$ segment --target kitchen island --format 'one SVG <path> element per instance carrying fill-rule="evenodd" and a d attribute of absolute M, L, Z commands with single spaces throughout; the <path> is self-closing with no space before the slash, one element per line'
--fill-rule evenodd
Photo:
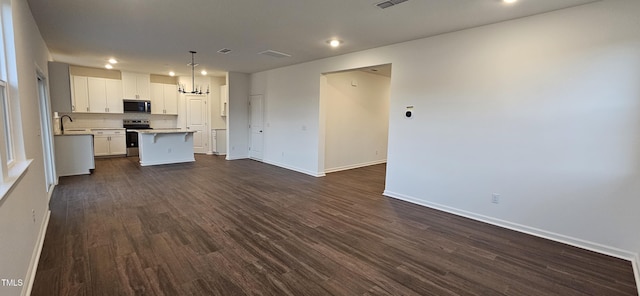
<path fill-rule="evenodd" d="M 64 134 L 56 134 L 54 138 L 56 173 L 58 177 L 67 176 L 89 174 L 95 167 L 93 141 L 94 141 L 92 133 L 85 131 L 71 132 L 71 131 Z"/>
<path fill-rule="evenodd" d="M 194 162 L 193 135 L 194 131 L 179 129 L 152 129 L 148 130 L 131 130 L 138 133 L 138 138 L 140 165 L 145 166 L 179 163 L 190 162 Z"/>

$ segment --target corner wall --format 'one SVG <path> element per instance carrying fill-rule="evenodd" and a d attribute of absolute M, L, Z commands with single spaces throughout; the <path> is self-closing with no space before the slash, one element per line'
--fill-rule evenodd
<path fill-rule="evenodd" d="M 227 124 L 227 160 L 240 159 L 249 157 L 249 101 L 250 77 L 247 73 L 229 72 L 227 76 L 227 82 L 229 94 Z"/>
<path fill-rule="evenodd" d="M 640 2 L 629 0 L 611 1 L 607 0 L 539 15 L 258 73 L 253 75 L 256 85 L 268 98 L 267 119 L 272 123 L 265 137 L 265 161 L 304 172 L 320 174 L 318 141 L 321 107 L 318 100 L 321 73 L 388 63 L 394 64 L 391 88 L 389 148 L 385 194 L 631 260 L 640 252 L 640 238 L 638 234 L 640 198 L 640 92 Z M 414 119 L 404 119 L 405 106 L 414 106 Z M 493 192 L 502 195 L 499 205 L 491 202 Z M 297 157 L 281 157 L 280 152 L 297 151 Z M 301 132 L 301 124 L 309 128 Z"/>
<path fill-rule="evenodd" d="M 13 188 L 0 202 L 0 278 L 8 279 L 23 280 L 23 285 L 18 287 L 0 286 L 0 295 L 23 295 L 28 294 L 37 263 L 37 258 L 46 229 L 48 218 L 48 194 L 45 187 L 44 165 L 40 129 L 36 73 L 37 67 L 47 76 L 49 53 L 32 16 L 26 1 L 0 0 L 3 7 L 11 6 L 13 17 L 17 77 L 10 76 L 9 95 L 13 102 L 20 101 L 12 108 L 20 110 L 21 123 L 14 128 L 15 137 L 23 139 L 17 142 L 18 157 L 33 160 L 22 178 L 17 181 Z M 24 146 L 24 156 L 20 152 Z"/>

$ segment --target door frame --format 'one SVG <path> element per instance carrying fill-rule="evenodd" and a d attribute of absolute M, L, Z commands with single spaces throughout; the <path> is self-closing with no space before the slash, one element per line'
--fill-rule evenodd
<path fill-rule="evenodd" d="M 40 123 L 41 132 L 40 133 L 43 151 L 43 158 L 45 173 L 45 184 L 49 199 L 50 199 L 54 188 L 58 181 L 55 163 L 55 149 L 53 141 L 53 134 L 51 110 L 49 97 L 47 76 L 36 66 L 36 84 L 38 99 Z"/>
<path fill-rule="evenodd" d="M 254 94 L 249 96 L 249 158 L 255 160 L 262 161 L 264 157 L 264 132 L 265 128 L 264 124 L 265 120 L 264 118 L 265 102 L 264 95 L 260 94 Z M 260 155 L 259 157 L 252 155 L 252 150 L 255 146 L 253 142 L 253 129 L 254 125 L 253 120 L 253 102 L 254 98 L 259 98 L 261 101 L 261 110 L 260 108 L 262 122 L 259 123 L 261 128 L 260 132 L 261 136 Z"/>

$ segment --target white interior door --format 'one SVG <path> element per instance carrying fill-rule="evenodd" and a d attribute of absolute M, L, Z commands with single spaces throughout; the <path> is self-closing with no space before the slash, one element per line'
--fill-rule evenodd
<path fill-rule="evenodd" d="M 250 107 L 251 117 L 250 130 L 251 134 L 250 153 L 250 158 L 262 160 L 263 156 L 263 137 L 264 133 L 263 126 L 263 95 L 252 95 L 250 98 Z"/>
<path fill-rule="evenodd" d="M 200 95 L 186 95 L 186 128 L 195 132 L 193 135 L 194 153 L 206 153 L 208 146 L 208 139 L 206 131 L 207 129 L 207 97 Z"/>

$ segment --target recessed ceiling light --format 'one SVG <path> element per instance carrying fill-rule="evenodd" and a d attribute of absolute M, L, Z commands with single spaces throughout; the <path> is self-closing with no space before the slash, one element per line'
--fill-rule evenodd
<path fill-rule="evenodd" d="M 514 3 L 518 0 L 503 0 L 504 3 L 510 3 L 508 4 L 513 3 Z"/>
<path fill-rule="evenodd" d="M 207 75 L 207 71 L 206 70 L 202 70 L 201 73 L 203 75 Z"/>
<path fill-rule="evenodd" d="M 340 46 L 342 43 L 341 41 L 336 39 L 331 39 L 333 40 L 329 40 L 328 42 L 330 46 L 335 48 L 336 47 Z"/>
<path fill-rule="evenodd" d="M 111 69 L 114 67 L 110 64 L 106 64 L 105 67 L 107 69 Z"/>
<path fill-rule="evenodd" d="M 112 58 L 107 61 L 111 64 L 115 64 L 119 62 L 116 60 L 117 59 Z"/>
<path fill-rule="evenodd" d="M 169 75 L 173 77 L 174 75 L 175 77 L 175 72 L 171 71 L 170 70 Z"/>

